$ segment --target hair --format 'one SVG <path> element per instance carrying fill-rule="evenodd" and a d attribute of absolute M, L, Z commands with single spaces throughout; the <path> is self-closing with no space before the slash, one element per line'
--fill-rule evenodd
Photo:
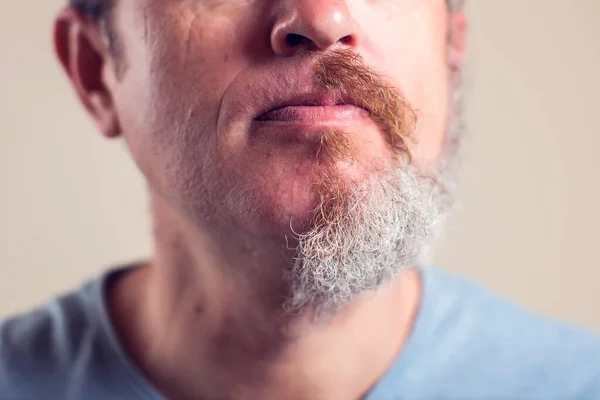
<path fill-rule="evenodd" d="M 451 11 L 455 11 L 462 10 L 466 1 L 467 0 L 446 0 L 449 8 Z"/>
<path fill-rule="evenodd" d="M 69 0 L 70 5 L 76 8 L 83 14 L 87 17 L 96 22 L 100 20 L 107 15 L 109 10 L 112 6 L 113 0 Z"/>

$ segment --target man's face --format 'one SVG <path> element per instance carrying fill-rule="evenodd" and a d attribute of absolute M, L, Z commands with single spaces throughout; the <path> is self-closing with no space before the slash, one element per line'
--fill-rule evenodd
<path fill-rule="evenodd" d="M 343 136 L 353 149 L 353 162 L 335 162 L 334 172 L 340 180 L 360 181 L 391 160 L 394 154 L 385 131 L 366 111 L 347 103 L 361 104 L 357 99 L 340 99 L 331 91 L 314 83 L 317 60 L 335 50 L 348 50 L 360 55 L 365 63 L 417 111 L 418 121 L 412 138 L 406 139 L 414 164 L 422 168 L 436 165 L 442 150 L 450 112 L 450 70 L 448 63 L 449 16 L 445 0 L 226 0 L 117 0 L 113 21 L 118 38 L 117 67 L 111 66 L 105 73 L 117 70 L 118 79 L 109 80 L 121 129 L 135 159 L 156 195 L 161 196 L 185 217 L 202 225 L 219 225 L 262 237 L 289 234 L 291 222 L 303 228 L 313 218 L 319 195 L 314 191 L 315 179 L 325 167 L 320 154 L 322 133 L 333 131 Z"/>

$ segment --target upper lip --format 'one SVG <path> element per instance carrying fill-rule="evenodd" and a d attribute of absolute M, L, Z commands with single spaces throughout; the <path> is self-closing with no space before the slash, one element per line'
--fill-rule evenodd
<path fill-rule="evenodd" d="M 260 119 L 260 117 L 270 112 L 287 107 L 300 106 L 312 106 L 316 107 L 323 106 L 350 105 L 365 109 L 358 100 L 351 96 L 343 93 L 338 93 L 327 91 L 318 92 L 293 95 L 288 97 L 275 100 L 270 103 L 265 105 L 264 109 L 258 113 L 255 119 Z"/>

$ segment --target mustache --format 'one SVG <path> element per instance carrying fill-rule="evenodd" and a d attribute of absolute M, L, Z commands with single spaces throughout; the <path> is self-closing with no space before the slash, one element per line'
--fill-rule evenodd
<path fill-rule="evenodd" d="M 336 49 L 326 53 L 316 54 L 315 73 L 315 83 L 320 87 L 333 93 L 338 97 L 345 95 L 352 97 L 360 107 L 371 113 L 371 118 L 378 124 L 390 146 L 396 153 L 406 155 L 411 162 L 413 157 L 406 143 L 413 136 L 417 121 L 417 112 L 397 89 L 387 81 L 383 76 L 367 66 L 362 57 L 357 53 L 347 49 Z M 351 146 L 344 139 L 343 135 L 336 135 L 332 134 L 323 136 L 321 141 L 322 147 L 330 149 L 343 158 L 352 158 Z"/>

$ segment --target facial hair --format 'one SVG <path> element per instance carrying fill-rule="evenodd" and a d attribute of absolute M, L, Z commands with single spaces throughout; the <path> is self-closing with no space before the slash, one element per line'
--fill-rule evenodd
<path fill-rule="evenodd" d="M 284 274 L 289 287 L 289 295 L 283 306 L 287 314 L 297 314 L 309 309 L 318 317 L 335 313 L 366 291 L 376 290 L 399 275 L 404 268 L 418 264 L 426 259 L 442 227 L 453 200 L 453 179 L 437 171 L 420 171 L 412 162 L 412 157 L 406 143 L 411 139 L 416 122 L 416 114 L 408 102 L 379 76 L 368 68 L 356 54 L 345 51 L 337 51 L 318 59 L 315 79 L 318 85 L 335 93 L 348 94 L 361 101 L 359 105 L 366 109 L 385 135 L 394 156 L 382 168 L 372 169 L 365 180 L 355 182 L 341 177 L 335 165 L 340 162 L 354 163 L 356 151 L 343 132 L 330 131 L 323 133 L 317 156 L 322 164 L 314 180 L 319 200 L 309 229 L 296 235 L 297 246 L 292 265 Z M 450 163 L 450 157 L 445 153 L 440 167 Z"/>

